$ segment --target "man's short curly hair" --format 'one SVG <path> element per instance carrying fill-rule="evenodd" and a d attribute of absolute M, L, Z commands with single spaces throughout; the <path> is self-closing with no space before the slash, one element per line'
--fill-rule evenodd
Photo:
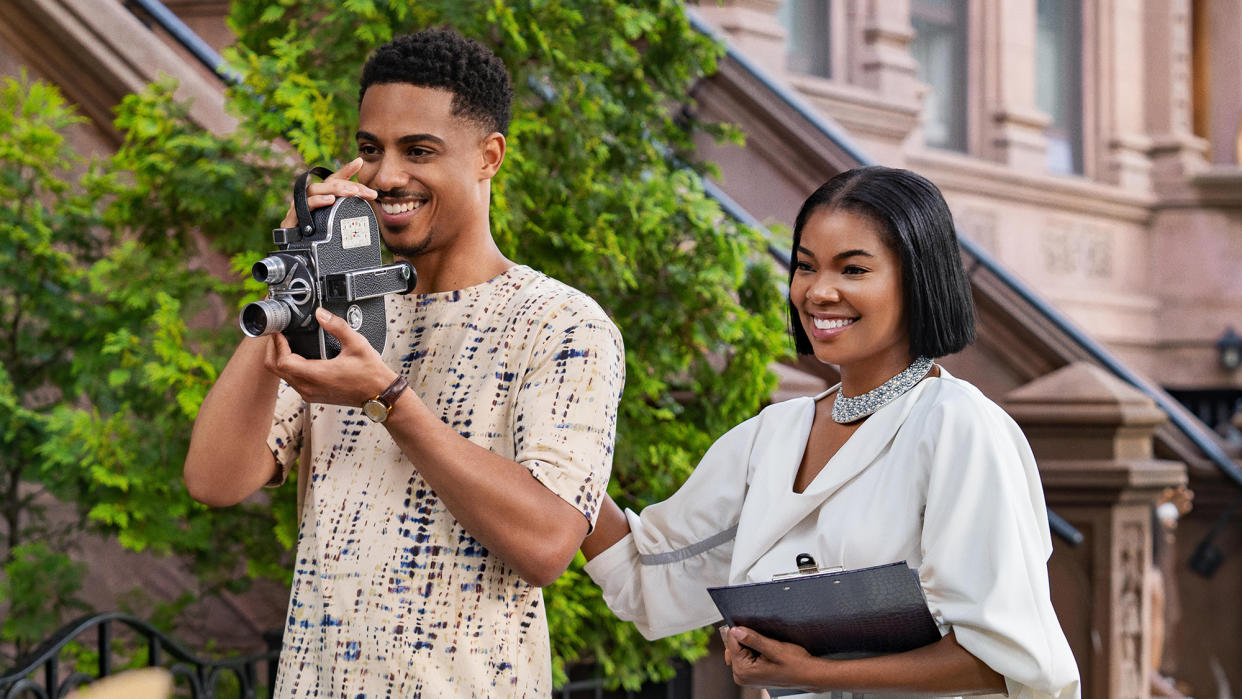
<path fill-rule="evenodd" d="M 512 91 L 507 70 L 502 61 L 486 47 L 453 31 L 438 29 L 428 29 L 412 34 L 399 36 L 376 50 L 364 65 L 360 82 L 359 103 L 369 86 L 374 84 L 405 83 L 421 87 L 447 90 L 453 94 L 452 113 L 476 122 L 489 130 L 505 134 L 509 125 Z"/>

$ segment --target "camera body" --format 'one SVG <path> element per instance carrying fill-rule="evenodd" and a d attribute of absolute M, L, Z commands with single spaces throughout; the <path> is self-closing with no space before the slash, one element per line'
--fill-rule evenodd
<path fill-rule="evenodd" d="M 255 337 L 281 332 L 286 337 L 293 352 L 309 359 L 329 359 L 340 354 L 340 341 L 323 330 L 313 315 L 319 306 L 342 318 L 378 351 L 383 352 L 387 327 L 384 295 L 410 292 L 418 280 L 413 266 L 403 261 L 390 265 L 382 265 L 379 224 L 369 203 L 358 197 L 338 198 L 331 206 L 310 211 L 306 202 L 306 181 L 311 174 L 325 177 L 332 172 L 318 166 L 298 176 L 294 188 L 294 206 L 298 219 L 297 227 L 273 229 L 273 240 L 277 249 L 253 265 L 252 278 L 269 285 L 269 298 L 244 306 L 238 322 L 246 336 Z"/>

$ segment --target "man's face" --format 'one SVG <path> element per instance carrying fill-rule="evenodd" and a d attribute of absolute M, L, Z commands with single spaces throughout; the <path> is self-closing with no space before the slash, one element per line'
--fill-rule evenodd
<path fill-rule="evenodd" d="M 364 162 L 357 180 L 379 192 L 373 205 L 387 246 L 395 254 L 408 260 L 434 251 L 451 249 L 463 233 L 482 222 L 486 226 L 488 211 L 487 181 L 494 173 L 500 162 L 491 163 L 488 134 L 476 123 L 451 114 L 452 93 L 446 90 L 417 87 L 406 83 L 374 84 L 367 89 L 360 104 L 357 138 L 358 152 Z"/>

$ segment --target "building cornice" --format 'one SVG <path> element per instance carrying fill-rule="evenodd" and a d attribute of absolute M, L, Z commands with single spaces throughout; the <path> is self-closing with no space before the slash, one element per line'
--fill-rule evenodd
<path fill-rule="evenodd" d="M 927 149 L 907 153 L 907 163 L 913 169 L 929 177 L 943 190 L 967 193 L 996 200 L 1102 217 L 1146 226 L 1158 201 L 1151 193 L 1129 191 L 1113 186 L 1080 178 L 1023 172 L 1008 166 L 956 154 Z"/>
<path fill-rule="evenodd" d="M 65 95 L 117 145 L 121 137 L 113 125 L 114 108 L 126 95 L 138 92 L 162 76 L 169 76 L 178 81 L 177 99 L 194 102 L 190 117 L 202 127 L 217 133 L 227 132 L 235 128 L 236 120 L 225 112 L 223 86 L 204 77 L 199 70 L 166 44 L 120 2 L 78 2 L 74 0 L 0 0 L 0 36 L 37 75 L 55 82 Z"/>
<path fill-rule="evenodd" d="M 1187 208 L 1233 208 L 1242 207 L 1242 167 L 1223 165 L 1208 168 L 1190 175 L 1180 187 L 1170 187 L 1157 206 L 1162 209 Z"/>

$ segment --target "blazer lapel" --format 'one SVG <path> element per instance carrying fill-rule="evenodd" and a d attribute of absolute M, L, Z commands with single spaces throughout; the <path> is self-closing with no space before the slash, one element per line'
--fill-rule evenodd
<path fill-rule="evenodd" d="M 799 401 L 798 409 L 776 416 L 762 426 L 762 439 L 752 451 L 749 467 L 751 481 L 740 513 L 730 568 L 730 582 L 742 582 L 745 573 L 776 539 L 804 517 L 805 513 L 791 497 L 794 477 L 808 440 L 815 412 L 815 400 Z"/>
<path fill-rule="evenodd" d="M 814 401 L 808 401 L 804 409 L 781 424 L 764 425 L 766 437 L 761 447 L 752 452 L 752 469 L 754 476 L 740 515 L 730 572 L 730 581 L 741 582 L 752 565 L 793 527 L 817 509 L 843 486 L 873 463 L 885 452 L 929 381 L 922 381 L 905 394 L 872 414 L 831 459 L 802 494 L 793 493 L 793 482 L 804 453 L 814 416 Z"/>

